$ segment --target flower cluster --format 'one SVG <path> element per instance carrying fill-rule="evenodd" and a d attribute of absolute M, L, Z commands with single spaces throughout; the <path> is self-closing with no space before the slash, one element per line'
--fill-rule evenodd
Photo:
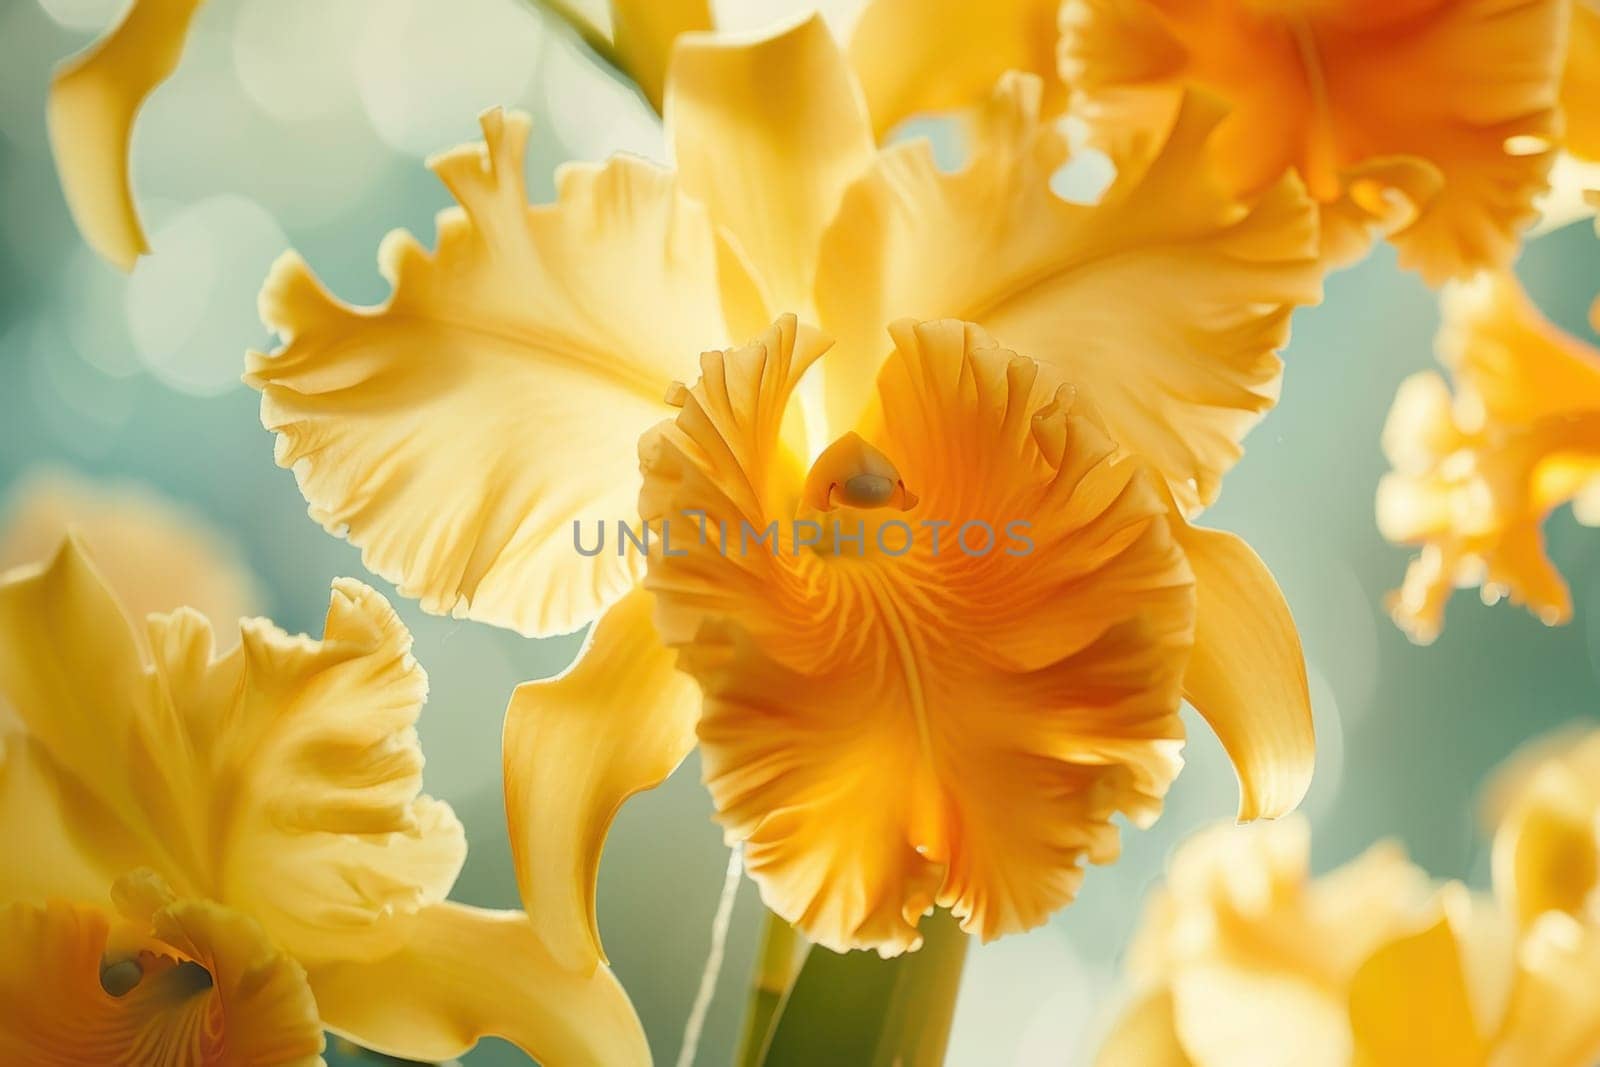
<path fill-rule="evenodd" d="M 1262 560 L 1235 534 L 1195 525 L 1279 391 L 1291 316 L 1382 236 L 1429 285 L 1448 285 L 1440 347 L 1457 392 L 1432 373 L 1405 382 L 1383 441 L 1396 470 L 1378 491 L 1383 534 L 1423 548 L 1390 608 L 1418 640 L 1436 635 L 1449 589 L 1474 582 L 1564 622 L 1570 598 L 1539 544 L 1542 519 L 1600 486 L 1600 356 L 1541 320 L 1507 273 L 1558 159 L 1600 155 L 1600 32 L 1594 11 L 1566 0 L 1426 0 L 1261 4 L 1256 0 L 870 1 L 845 43 L 815 14 L 754 35 L 719 34 L 704 0 L 613 0 L 607 29 L 550 3 L 662 113 L 672 166 L 621 155 L 559 170 L 554 203 L 530 204 L 524 184 L 530 117 L 494 107 L 479 116 L 483 137 L 429 161 L 451 196 L 432 249 L 400 230 L 378 248 L 389 297 L 364 308 L 338 300 L 293 251 L 277 260 L 259 298 L 276 346 L 247 356 L 245 378 L 315 520 L 422 607 L 539 637 L 591 628 L 572 668 L 510 695 L 501 765 L 522 912 L 490 912 L 448 902 L 466 840 L 450 808 L 423 795 L 415 722 L 426 688 L 403 625 L 377 591 L 340 579 L 320 641 L 247 619 L 225 652 L 194 610 L 129 619 L 112 587 L 145 612 L 182 593 L 101 575 L 78 539 L 0 579 L 0 824 L 28 862 L 0 877 L 2 1058 L 19 1062 L 316 1063 L 326 1028 L 391 1054 L 438 1060 L 500 1034 L 549 1064 L 645 1062 L 649 1048 L 600 945 L 594 886 L 610 821 L 627 797 L 661 783 L 696 745 L 717 820 L 772 914 L 824 949 L 918 950 L 936 910 L 985 940 L 1036 927 L 1074 899 L 1088 865 L 1119 858 L 1119 825 L 1152 823 L 1182 766 L 1185 700 L 1216 734 L 1239 775 L 1241 822 L 1289 815 L 1308 789 L 1315 752 L 1306 669 L 1289 605 Z M 1589 1063 L 1597 1024 L 1569 987 L 1600 975 L 1594 924 L 1595 816 L 1586 745 L 1508 788 L 1493 904 L 1427 880 L 1388 847 L 1313 882 L 1304 823 L 1210 835 L 1185 849 L 1134 953 L 1146 991 L 1108 1046 L 1107 1063 L 1259 1064 L 1265 1047 L 1332 1064 Z M 134 115 L 179 62 L 199 0 L 135 0 L 116 27 L 56 74 L 48 118 L 66 200 L 91 246 L 124 269 L 147 250 L 127 171 Z M 942 169 L 927 142 L 893 137 L 902 120 L 934 112 L 962 126 L 967 159 Z M 1056 180 L 1092 150 L 1116 171 L 1096 197 L 1066 199 Z M 1480 996 L 1478 942 L 1491 944 L 1499 999 Z M 249 586 L 211 589 L 231 616 Z"/>

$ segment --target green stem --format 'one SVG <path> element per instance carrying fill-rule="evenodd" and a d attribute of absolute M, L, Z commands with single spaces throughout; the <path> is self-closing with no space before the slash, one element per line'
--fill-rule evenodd
<path fill-rule="evenodd" d="M 767 912 L 745 1017 L 745 1025 L 736 1060 L 737 1067 L 757 1067 L 765 1050 L 772 1024 L 782 1000 L 790 990 L 805 954 L 805 948 L 794 928 L 771 912 Z"/>
<path fill-rule="evenodd" d="M 779 1012 L 760 1063 L 765 1067 L 814 1067 L 818 1064 L 849 1064 L 861 1067 L 942 1067 L 952 1024 L 968 939 L 948 912 L 940 911 L 921 922 L 924 944 L 919 950 L 887 961 L 862 950 L 841 955 L 821 948 L 812 949 Z"/>

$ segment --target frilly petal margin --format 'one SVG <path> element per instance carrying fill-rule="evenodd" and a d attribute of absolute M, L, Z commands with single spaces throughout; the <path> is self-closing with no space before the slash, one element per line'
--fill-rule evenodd
<path fill-rule="evenodd" d="M 596 1064 L 608 1067 L 648 1067 L 650 1056 L 643 1029 L 624 990 L 610 971 L 603 967 L 586 976 L 573 973 L 550 957 L 523 912 L 484 910 L 447 901 L 418 913 L 404 949 L 376 961 L 330 963 L 311 969 L 309 977 L 323 1021 L 335 1032 L 363 1046 L 388 1055 L 430 1062 L 455 1059 L 486 1036 L 503 1037 L 549 1067 Z"/>
<path fill-rule="evenodd" d="M 562 966 L 587 976 L 605 959 L 595 911 L 595 887 L 605 836 L 621 804 L 632 795 L 662 783 L 694 746 L 700 696 L 693 679 L 675 669 L 676 654 L 662 644 L 653 625 L 654 596 L 640 587 L 616 604 L 594 625 L 574 664 L 558 677 L 519 685 L 507 707 L 503 745 L 505 804 L 514 865 L 525 908 L 544 946 Z"/>
<path fill-rule="evenodd" d="M 1197 599 L 1195 647 L 1184 677 L 1184 695 L 1218 736 L 1235 767 L 1241 790 L 1239 821 L 1280 817 L 1295 809 L 1310 787 L 1315 761 L 1315 740 L 1306 666 L 1298 632 L 1284 596 L 1266 565 L 1245 541 L 1225 531 L 1190 526 L 1175 516 L 1174 530 L 1195 574 Z"/>
<path fill-rule="evenodd" d="M 290 635 L 263 619 L 247 620 L 236 647 L 218 657 L 208 621 L 186 609 L 134 627 L 78 544 L 70 539 L 47 565 L 13 572 L 0 581 L 0 694 L 30 733 L 7 763 L 5 798 L 22 801 L 55 796 L 61 832 L 94 849 L 95 859 L 152 868 L 182 897 L 211 897 L 259 922 L 273 940 L 307 964 L 330 957 L 379 958 L 405 938 L 406 918 L 445 897 L 465 859 L 466 837 L 447 805 L 420 794 L 422 759 L 414 728 L 426 691 L 426 677 L 410 654 L 411 636 L 382 595 L 353 579 L 335 580 L 322 640 Z"/>
<path fill-rule="evenodd" d="M 637 437 L 669 412 L 662 399 L 670 383 L 692 372 L 697 352 L 723 341 L 718 244 L 703 211 L 683 197 L 670 173 L 628 156 L 560 171 L 555 204 L 529 206 L 522 172 L 530 119 L 495 109 L 480 116 L 485 140 L 438 155 L 429 165 L 461 204 L 438 215 L 438 249 L 430 254 L 402 230 L 390 234 L 379 249 L 380 268 L 394 290 L 381 306 L 357 309 L 332 297 L 293 253 L 279 260 L 260 295 L 262 319 L 285 341 L 275 352 L 250 354 L 245 381 L 262 392 L 261 421 L 277 434 L 276 460 L 293 469 L 313 519 L 362 548 L 364 563 L 430 612 L 454 614 L 535 636 L 577 630 L 632 588 L 643 563 L 635 554 L 574 552 L 571 524 L 620 521 L 637 515 Z"/>
<path fill-rule="evenodd" d="M 808 551 L 790 522 L 805 472 L 785 468 L 778 446 L 782 411 L 821 343 L 788 315 L 747 347 L 704 355 L 700 381 L 679 391 L 680 414 L 640 442 L 646 484 L 640 510 L 652 523 L 699 512 L 707 528 L 773 530 L 771 544 L 723 550 L 688 536 L 678 552 L 652 547 L 646 584 L 657 596 L 660 631 L 706 694 L 699 732 L 706 781 L 728 839 L 744 843 L 746 867 L 770 909 L 830 950 L 870 948 L 887 957 L 919 946 L 918 921 L 935 906 L 949 908 L 968 932 L 989 939 L 1036 926 L 1075 896 L 1087 863 L 1110 863 L 1121 850 L 1115 813 L 1147 826 L 1181 764 L 1180 678 L 1193 641 L 1194 580 L 1173 538 L 1155 474 L 1127 457 L 1039 364 L 998 346 L 979 326 L 954 320 L 893 324 L 893 353 L 880 376 L 881 426 L 861 425 L 868 444 L 893 461 L 917 500 L 904 511 L 842 511 L 828 520 L 863 521 L 864 551 Z M 957 550 L 952 540 L 971 523 L 990 529 L 992 553 Z M 994 541 L 1021 518 L 1038 542 L 1006 553 Z M 905 529 L 887 542 L 888 514 Z M 952 528 L 939 548 L 939 521 Z"/>
<path fill-rule="evenodd" d="M 86 50 L 64 63 L 53 77 L 47 107 L 50 140 L 66 201 L 81 234 L 99 255 L 122 270 L 131 270 L 138 257 L 149 250 L 132 194 L 129 173 L 129 151 L 134 120 L 148 95 L 176 69 L 192 18 L 204 0 L 134 0 L 118 24 Z"/>
<path fill-rule="evenodd" d="M 1059 127 L 1042 114 L 1040 79 L 1014 72 L 1003 76 L 977 119 L 968 165 L 954 173 L 940 170 L 925 139 L 891 145 L 848 191 L 823 240 L 816 294 L 821 326 L 838 339 L 840 354 L 825 367 L 826 399 L 835 431 L 849 427 L 870 402 L 875 377 L 889 351 L 882 327 L 902 317 L 968 319 L 1057 373 L 1097 408 L 1113 440 L 1154 467 L 1189 515 L 1216 497 L 1222 476 L 1242 455 L 1241 439 L 1277 401 L 1291 312 L 1322 298 L 1315 209 L 1298 180 L 1285 176 L 1247 206 L 1222 187 L 1214 168 L 1214 133 L 1225 115 L 1219 102 L 1199 95 L 1185 95 L 1158 128 L 1123 129 L 1103 142 L 1116 178 L 1094 203 L 1067 202 L 1050 189 L 1051 176 L 1070 160 L 1071 148 Z"/>

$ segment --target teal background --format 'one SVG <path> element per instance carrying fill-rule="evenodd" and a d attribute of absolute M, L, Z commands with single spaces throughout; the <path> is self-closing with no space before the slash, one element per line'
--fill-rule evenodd
<path fill-rule="evenodd" d="M 419 0 L 215 0 L 204 8 L 183 69 L 151 102 L 135 143 L 136 180 L 159 254 L 125 279 L 88 255 L 72 227 L 53 176 L 42 117 L 50 66 L 85 42 L 117 5 L 97 0 L 9 0 L 0 7 L 0 494 L 41 465 L 150 486 L 201 511 L 241 549 L 265 589 L 264 611 L 289 628 L 318 631 L 331 577 L 351 573 L 394 593 L 362 570 L 356 552 L 310 522 L 290 474 L 275 467 L 253 393 L 237 384 L 244 348 L 267 342 L 253 312 L 255 289 L 273 255 L 292 244 L 344 298 L 370 303 L 386 291 L 373 266 L 380 237 L 400 225 L 431 241 L 433 213 L 449 202 L 419 156 L 475 136 L 474 113 L 491 103 L 524 106 L 536 116 L 528 183 L 535 199 L 549 198 L 553 165 L 628 147 L 660 155 L 660 136 L 647 112 L 515 0 L 427 5 Z M 1297 316 L 1282 403 L 1247 441 L 1247 452 L 1206 521 L 1245 535 L 1276 572 L 1301 626 L 1317 704 L 1320 767 L 1309 801 L 1319 869 L 1344 861 L 1378 838 L 1395 835 L 1434 874 L 1485 884 L 1487 861 L 1473 806 L 1485 774 L 1523 740 L 1595 710 L 1600 538 L 1561 512 L 1549 524 L 1550 553 L 1574 590 L 1575 621 L 1552 631 L 1509 604 L 1485 609 L 1471 592 L 1458 594 L 1436 646 L 1415 648 L 1386 620 L 1380 601 L 1399 580 L 1408 554 L 1378 537 L 1371 504 L 1383 463 L 1378 434 L 1398 381 L 1432 364 L 1435 297 L 1382 247 L 1362 265 L 1329 278 L 1326 303 Z M 1117 999 L 1117 964 L 1143 895 L 1179 838 L 1234 811 L 1233 774 L 1204 725 L 1191 717 L 1190 762 L 1155 829 L 1128 832 L 1121 862 L 1089 873 L 1081 898 L 1037 932 L 976 949 L 969 960 L 949 1062 L 959 1065 L 1083 1063 Z M 607 947 L 646 1024 L 658 1062 L 673 1063 L 704 959 L 726 860 L 694 757 L 665 786 L 627 806 L 612 836 L 601 875 L 600 912 Z M 433 689 L 421 726 L 430 791 L 453 804 L 470 830 L 471 855 L 454 895 L 481 905 L 516 905 L 498 783 L 499 720 L 514 684 L 560 671 L 576 652 L 578 635 L 536 642 L 477 625 L 426 616 L 399 600 Z M 1600 251 L 1586 222 L 1532 242 L 1518 268 L 1547 314 L 1583 337 Z M 736 1037 L 761 914 L 753 885 L 741 886 L 724 970 L 698 1063 L 728 1063 Z M 524 1062 L 509 1046 L 489 1042 L 466 1058 L 471 1065 Z"/>

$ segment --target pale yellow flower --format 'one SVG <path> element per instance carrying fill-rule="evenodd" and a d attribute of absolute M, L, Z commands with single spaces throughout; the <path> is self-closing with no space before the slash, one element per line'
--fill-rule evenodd
<path fill-rule="evenodd" d="M 1297 818 L 1268 826 L 1217 828 L 1186 843 L 1175 858 L 1166 887 L 1155 894 L 1128 962 L 1138 992 L 1102 1046 L 1098 1067 L 1559 1067 L 1589 1067 L 1600 1053 L 1600 1003 L 1592 996 L 1600 971 L 1600 932 L 1565 915 L 1549 914 L 1519 931 L 1500 903 L 1451 884 L 1437 888 L 1392 845 L 1381 845 L 1321 878 L 1309 876 L 1307 825 Z"/>
<path fill-rule="evenodd" d="M 1395 4 L 1361 0 L 1275 4 L 1244 0 L 1068 0 L 1063 9 L 1062 74 L 1072 93 L 1070 108 L 1103 134 L 1160 120 L 1186 87 L 1218 95 L 1231 109 L 1219 132 L 1217 160 L 1231 189 L 1246 197 L 1278 181 L 1287 169 L 1299 174 L 1321 207 L 1323 248 L 1331 263 L 1346 263 L 1366 252 L 1374 231 L 1386 232 L 1404 265 L 1415 268 L 1432 284 L 1509 264 L 1545 184 L 1559 132 L 1558 96 L 1569 0 L 1409 0 Z"/>
<path fill-rule="evenodd" d="M 1291 178 L 1246 209 L 1206 177 L 1207 142 L 1219 113 L 1192 99 L 1159 131 L 1133 131 L 1111 148 L 1119 176 L 1097 204 L 1065 203 L 1048 189 L 1069 148 L 1042 112 L 1037 78 L 1004 77 L 975 121 L 972 163 L 943 173 L 922 141 L 878 151 L 859 85 L 823 23 L 814 17 L 762 38 L 681 37 L 663 97 L 675 171 L 623 157 L 561 170 L 556 204 L 528 206 L 522 182 L 525 117 L 486 113 L 483 142 L 444 153 L 431 164 L 462 206 L 440 214 L 437 252 L 397 233 L 379 251 L 394 294 L 375 308 L 335 301 L 292 254 L 277 264 L 261 302 L 284 347 L 250 357 L 247 377 L 317 520 L 362 547 L 366 563 L 435 610 L 545 635 L 599 620 L 569 674 L 519 689 L 508 712 L 505 749 L 508 812 L 525 903 L 556 955 L 584 974 L 601 958 L 592 895 L 604 832 L 621 801 L 667 776 L 701 734 L 721 820 L 774 910 L 831 946 L 909 947 L 922 909 L 942 902 L 986 937 L 1034 924 L 1073 895 L 1083 861 L 1115 858 L 1114 810 L 1151 819 L 1178 764 L 1180 691 L 1208 718 L 1240 769 L 1244 818 L 1287 812 L 1305 791 L 1313 752 L 1304 667 L 1289 611 L 1263 563 L 1235 536 L 1187 525 L 1240 453 L 1239 440 L 1275 399 L 1290 310 L 1320 295 L 1312 208 Z M 665 558 L 632 551 L 579 555 L 573 530 L 667 515 L 691 500 L 783 522 L 823 509 L 877 449 L 873 463 L 917 483 L 872 504 L 1032 515 L 1053 558 L 980 576 L 953 557 L 795 562 L 745 574 L 728 558 Z M 970 443 L 947 457 L 909 428 L 914 414 Z M 1028 820 L 1001 815 L 1001 796 L 1032 804 Z M 696 685 L 673 669 L 679 656 L 710 696 L 705 720 Z M 1069 619 L 1078 586 L 1098 608 Z M 803 500 L 809 469 L 821 499 Z M 719 647 L 746 649 L 720 667 Z"/>
<path fill-rule="evenodd" d="M 404 627 L 381 595 L 353 580 L 335 582 L 323 639 L 290 636 L 262 619 L 244 621 L 238 646 L 219 656 L 209 622 L 188 608 L 133 625 L 78 545 L 70 540 L 47 564 L 10 571 L 0 582 L 0 694 L 21 722 L 0 734 L 0 830 L 9 858 L 0 868 L 0 940 L 8 949 L 0 974 L 0 1058 L 8 1063 L 273 1064 L 319 1062 L 324 1027 L 377 1050 L 430 1061 L 456 1056 L 485 1034 L 503 1035 L 550 1063 L 644 1060 L 643 1034 L 620 988 L 607 970 L 582 979 L 553 964 L 522 914 L 469 908 L 445 900 L 466 853 L 462 829 L 447 805 L 420 794 L 422 761 L 413 726 L 427 687 Z"/>
<path fill-rule="evenodd" d="M 1480 586 L 1487 604 L 1508 596 L 1554 626 L 1571 618 L 1568 588 L 1545 554 L 1541 525 L 1551 511 L 1572 500 L 1580 521 L 1600 521 L 1593 498 L 1600 467 L 1600 351 L 1559 331 L 1542 317 L 1510 274 L 1492 274 L 1448 289 L 1442 299 L 1443 324 L 1437 341 L 1438 355 L 1452 375 L 1455 393 L 1439 374 L 1424 371 L 1403 381 L 1384 429 L 1383 447 L 1394 469 L 1380 484 L 1377 496 L 1377 525 L 1388 540 L 1422 547 L 1387 606 L 1397 624 L 1419 643 L 1434 640 L 1442 626 L 1445 604 L 1456 586 Z"/>

